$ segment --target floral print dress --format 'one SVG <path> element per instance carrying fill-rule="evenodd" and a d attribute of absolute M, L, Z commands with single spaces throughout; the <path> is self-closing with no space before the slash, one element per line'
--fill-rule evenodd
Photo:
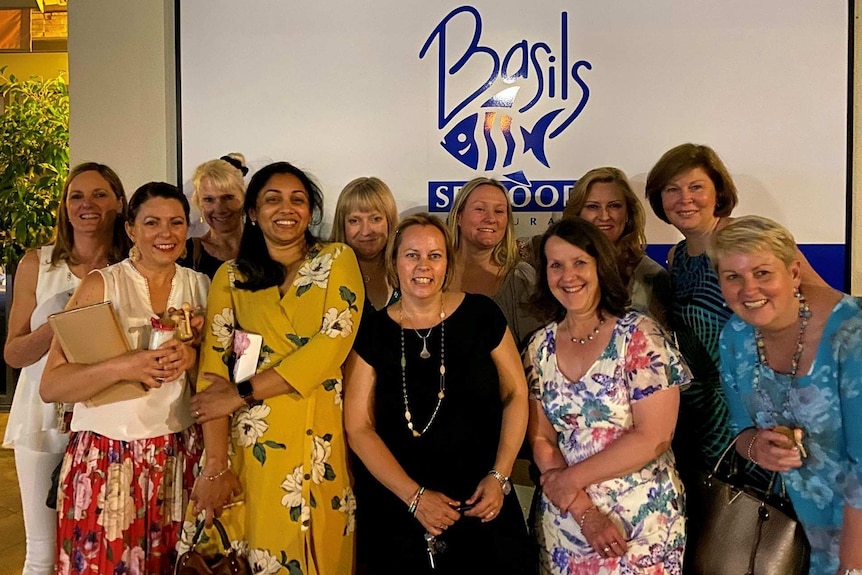
<path fill-rule="evenodd" d="M 753 328 L 735 314 L 722 331 L 720 342 L 722 380 L 730 411 L 732 429 L 735 434 L 748 427 L 771 428 L 777 425 L 802 428 L 804 432 L 803 444 L 808 454 L 801 467 L 782 474 L 788 494 L 811 545 L 810 575 L 833 575 L 839 567 L 839 547 L 845 504 L 862 510 L 862 311 L 855 297 L 845 296 L 833 309 L 823 330 L 817 352 L 809 372 L 792 380 L 789 374 L 777 373 L 767 366 L 759 364 Z"/>
<path fill-rule="evenodd" d="M 233 345 L 235 328 L 263 335 L 257 371 L 275 369 L 297 392 L 269 398 L 260 405 L 239 410 L 232 416 L 229 452 L 231 469 L 237 474 L 245 490 L 239 501 L 226 509 L 221 519 L 235 548 L 249 557 L 253 573 L 303 575 L 333 575 L 352 572 L 355 501 L 348 476 L 342 416 L 342 365 L 352 347 L 364 297 L 363 283 L 353 251 L 342 243 L 316 244 L 309 252 L 289 290 L 282 297 L 277 286 L 252 292 L 233 286 L 239 275 L 232 261 L 222 266 L 215 275 L 208 302 L 207 331 L 203 345 L 200 373 L 214 372 L 228 379 L 228 359 Z M 190 510 L 177 551 L 186 551 L 201 515 L 193 518 Z M 205 552 L 220 544 L 212 532 L 200 551 Z M 208 381 L 199 377 L 198 384 L 203 389 Z"/>
<path fill-rule="evenodd" d="M 570 382 L 559 370 L 556 358 L 557 323 L 551 323 L 533 336 L 524 355 L 531 399 L 541 401 L 544 412 L 557 432 L 559 448 L 569 465 L 574 465 L 601 451 L 632 428 L 632 404 L 667 388 L 687 383 L 691 376 L 679 353 L 668 341 L 663 332 L 653 320 L 637 312 L 630 312 L 617 321 L 609 344 L 580 380 Z M 589 486 L 586 490 L 594 504 L 614 521 L 624 534 L 628 547 L 627 553 L 619 558 L 601 558 L 585 539 L 573 515 L 562 511 L 543 495 L 537 520 L 536 532 L 540 548 L 542 572 L 556 574 L 601 574 L 650 575 L 681 573 L 685 537 L 683 489 L 676 471 L 673 453 L 669 449 L 637 472 Z"/>

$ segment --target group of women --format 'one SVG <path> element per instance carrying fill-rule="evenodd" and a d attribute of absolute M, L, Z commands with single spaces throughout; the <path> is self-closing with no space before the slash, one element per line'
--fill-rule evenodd
<path fill-rule="evenodd" d="M 399 220 L 394 195 L 379 178 L 357 178 L 341 191 L 329 241 L 313 235 L 323 213 L 323 193 L 308 174 L 285 161 L 266 165 L 245 184 L 245 158 L 236 153 L 202 164 L 195 173 L 193 199 L 209 229 L 201 238 L 188 239 L 190 204 L 174 186 L 146 183 L 127 201 L 117 174 L 97 163 L 74 167 L 63 190 L 54 243 L 28 254 L 18 267 L 5 359 L 23 369 L 3 445 L 15 447 L 27 532 L 27 573 L 168 573 L 201 524 L 218 518 L 255 573 L 664 573 L 684 573 L 686 546 L 685 484 L 733 442 L 746 465 L 746 482 L 758 487 L 779 471 L 811 544 L 811 573 L 832 575 L 862 569 L 862 443 L 859 431 L 862 310 L 856 300 L 827 287 L 802 256 L 789 232 L 773 221 L 753 216 L 731 219 L 738 195 L 727 170 L 710 147 L 685 144 L 666 152 L 647 177 L 646 196 L 655 214 L 685 236 L 668 256 L 669 272 L 645 255 L 644 209 L 620 169 L 592 169 L 577 182 L 562 218 L 540 236 L 516 242 L 511 204 L 501 183 L 478 177 L 460 190 L 446 223 L 424 213 Z M 69 363 L 46 321 L 49 313 L 111 300 L 132 351 L 93 366 Z M 538 511 L 529 533 L 509 478 L 526 436 L 538 474 Z M 151 319 L 184 306 L 194 311 L 192 337 L 148 346 Z M 119 382 L 135 381 L 148 391 L 121 403 L 103 404 L 92 399 Z M 261 342 L 254 375 L 235 382 L 233 367 L 255 333 Z M 56 513 L 43 504 L 52 470 L 62 458 Z M 62 432 L 65 408 L 71 410 L 70 436 Z M 777 426 L 793 429 L 791 440 Z"/>

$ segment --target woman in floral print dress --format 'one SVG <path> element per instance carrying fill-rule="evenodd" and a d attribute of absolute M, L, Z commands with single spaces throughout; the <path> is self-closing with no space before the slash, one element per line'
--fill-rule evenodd
<path fill-rule="evenodd" d="M 342 419 L 341 366 L 352 346 L 364 298 L 362 279 L 353 250 L 340 243 L 320 244 L 309 231 L 309 225 L 322 211 L 322 196 L 317 186 L 304 172 L 283 161 L 262 168 L 250 181 L 244 207 L 249 224 L 244 228 L 238 259 L 223 265 L 215 275 L 211 292 L 198 386 L 201 391 L 192 399 L 192 413 L 203 425 L 206 459 L 193 494 L 195 517 L 186 524 L 179 550 L 184 551 L 197 522 L 219 514 L 235 546 L 247 553 L 255 573 L 275 573 L 335 575 L 352 571 L 355 502 L 348 477 Z M 256 374 L 247 382 L 236 385 L 229 380 L 228 365 L 236 328 L 262 335 L 263 341 Z"/>
<path fill-rule="evenodd" d="M 536 301 L 555 320 L 533 336 L 524 355 L 530 392 L 530 420 L 527 434 L 540 472 L 543 493 L 535 530 L 540 546 L 542 574 L 613 574 L 652 575 L 681 573 L 685 540 L 682 491 L 670 445 L 679 405 L 679 385 L 691 380 L 687 368 L 655 322 L 638 312 L 627 312 L 628 294 L 618 274 L 612 245 L 599 229 L 582 219 L 564 219 L 551 226 L 540 243 L 541 268 Z"/>

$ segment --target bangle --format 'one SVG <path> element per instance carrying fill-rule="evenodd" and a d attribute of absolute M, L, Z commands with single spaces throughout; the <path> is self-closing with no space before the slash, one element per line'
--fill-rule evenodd
<path fill-rule="evenodd" d="M 222 476 L 230 470 L 230 466 L 227 466 L 221 471 L 213 475 L 204 475 L 202 472 L 200 476 L 201 477 L 209 481 L 213 481 L 218 478 Z"/>
<path fill-rule="evenodd" d="M 753 456 L 752 451 L 754 445 L 757 438 L 759 434 L 759 430 L 754 434 L 749 443 L 747 449 L 747 459 L 756 465 L 760 465 Z"/>
<path fill-rule="evenodd" d="M 598 511 L 598 508 L 594 505 L 592 505 L 584 511 L 581 515 L 577 522 L 580 528 L 583 528 L 583 525 L 585 521 L 587 514 L 592 511 Z"/>
<path fill-rule="evenodd" d="M 412 499 L 408 509 L 408 511 L 410 514 L 415 516 L 419 503 L 425 491 L 425 487 L 421 485 L 416 494 Z"/>

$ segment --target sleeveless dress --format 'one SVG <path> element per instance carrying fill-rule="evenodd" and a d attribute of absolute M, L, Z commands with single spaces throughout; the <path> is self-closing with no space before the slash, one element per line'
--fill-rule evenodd
<path fill-rule="evenodd" d="M 420 359 L 421 339 L 412 329 L 403 330 L 409 405 L 418 429 L 425 428 L 438 402 L 440 355 L 444 354 L 446 371 L 446 394 L 430 427 L 421 437 L 414 437 L 405 424 L 401 358 L 401 330 L 384 309 L 364 318 L 354 349 L 375 371 L 375 430 L 407 474 L 420 484 L 464 503 L 494 464 L 500 437 L 503 407 L 499 396 L 499 376 L 490 352 L 499 345 L 508 324 L 496 304 L 484 295 L 466 294 L 462 304 L 439 325 L 432 328 L 426 340 L 430 358 Z M 409 513 L 406 505 L 368 472 L 356 475 L 357 535 L 357 558 L 373 574 L 430 574 L 534 573 L 535 561 L 520 507 L 513 489 L 504 499 L 502 510 L 494 520 L 483 524 L 478 518 L 463 516 L 439 538 L 448 548 L 436 557 L 437 570 L 431 570 L 422 524 Z"/>
<path fill-rule="evenodd" d="M 688 383 L 691 376 L 677 351 L 652 319 L 637 312 L 630 312 L 617 321 L 609 344 L 581 379 L 570 382 L 559 369 L 556 356 L 557 322 L 551 323 L 533 336 L 525 352 L 524 362 L 530 388 L 530 399 L 540 402 L 544 412 L 557 433 L 559 449 L 569 465 L 574 465 L 605 449 L 633 426 L 632 405 L 656 392 Z M 588 486 L 586 490 L 592 502 L 618 526 L 625 537 L 629 549 L 622 557 L 601 558 L 585 539 L 574 515 L 561 511 L 543 494 L 535 528 L 540 550 L 540 563 L 543 574 L 617 575 L 680 574 L 685 543 L 684 491 L 676 470 L 673 451 L 668 450 L 636 472 Z"/>
<path fill-rule="evenodd" d="M 43 371 L 47 360 L 47 353 L 36 362 L 22 369 L 17 383 L 3 443 L 4 447 L 22 446 L 35 451 L 50 453 L 62 453 L 66 445 L 68 435 L 57 432 L 57 416 L 54 403 L 44 403 L 39 396 L 39 388 Z M 36 306 L 30 318 L 31 332 L 43 325 L 49 315 L 62 311 L 80 282 L 64 261 L 55 266 L 50 263 L 54 245 L 49 245 L 41 248 L 39 252 L 39 266 L 36 290 Z"/>

